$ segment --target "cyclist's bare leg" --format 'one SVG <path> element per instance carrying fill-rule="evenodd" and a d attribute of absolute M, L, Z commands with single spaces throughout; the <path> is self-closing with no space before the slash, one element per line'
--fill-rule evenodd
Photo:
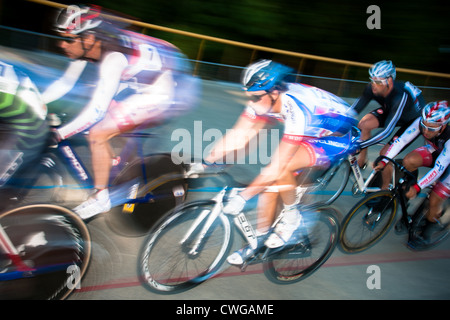
<path fill-rule="evenodd" d="M 371 131 L 379 127 L 379 122 L 377 118 L 373 115 L 369 113 L 370 114 L 367 114 L 362 118 L 358 124 L 358 127 L 361 131 L 361 140 L 368 140 L 371 136 Z M 364 166 L 367 160 L 367 148 L 363 149 L 362 149 L 359 155 L 358 162 L 358 166 L 363 167 Z"/>
<path fill-rule="evenodd" d="M 381 174 L 382 176 L 382 184 L 381 189 L 386 190 L 389 188 L 389 185 L 392 179 L 393 169 L 394 171 L 393 164 L 389 162 L 390 163 L 387 163 Z M 387 152 L 389 148 L 389 144 L 386 144 L 382 149 L 380 152 L 380 155 L 385 155 Z"/>
<path fill-rule="evenodd" d="M 114 120 L 107 114 L 103 120 L 90 129 L 89 136 L 88 138 L 92 157 L 92 164 L 94 179 L 94 186 L 98 189 L 104 189 L 108 187 L 109 177 L 112 165 L 112 159 L 114 155 L 110 145 L 109 140 L 115 136 L 121 133 Z"/>
<path fill-rule="evenodd" d="M 272 223 L 275 219 L 277 212 L 279 196 L 279 192 L 265 192 L 260 195 L 258 202 L 258 216 L 257 227 L 257 231 L 262 234 L 266 233 L 269 229 Z"/>
<path fill-rule="evenodd" d="M 277 181 L 277 184 L 283 186 L 291 186 L 286 189 L 281 191 L 280 194 L 284 204 L 287 205 L 293 205 L 296 201 L 296 181 L 294 173 L 298 170 L 302 168 L 310 167 L 313 161 L 310 157 L 309 151 L 303 146 L 299 146 L 299 147 L 294 156 L 290 158 L 290 160 L 280 176 Z"/>
<path fill-rule="evenodd" d="M 430 192 L 429 203 L 429 210 L 427 214 L 427 220 L 431 222 L 436 222 L 440 217 L 441 213 L 443 209 L 443 204 L 446 199 L 443 198 L 433 191 Z"/>
<path fill-rule="evenodd" d="M 262 173 L 251 183 L 251 185 L 241 192 L 241 196 L 245 199 L 249 199 L 258 194 L 264 191 L 265 187 L 270 185 L 279 187 L 281 191 L 280 192 L 284 205 L 291 205 L 295 203 L 296 199 L 296 181 L 293 173 L 300 168 L 307 167 L 311 165 L 312 160 L 306 147 L 295 145 L 281 141 L 278 151 L 274 156 L 270 165 L 264 168 Z M 269 213 L 269 211 L 261 210 L 258 213 L 258 221 L 260 221 L 264 224 L 268 221 L 270 216 L 273 212 Z M 272 198 L 274 204 L 271 205 L 276 205 L 276 198 Z M 273 219 L 269 221 L 272 223 Z M 271 198 L 267 198 L 266 201 Z"/>
<path fill-rule="evenodd" d="M 427 220 L 431 222 L 436 222 L 439 218 L 442 211 L 443 205 L 445 199 L 440 196 L 435 192 L 431 190 L 429 201 L 430 199 L 429 206 L 429 210 L 427 214 Z M 416 170 L 423 165 L 423 157 L 419 152 L 413 151 L 406 155 L 403 161 L 403 164 L 406 169 L 411 172 Z"/>

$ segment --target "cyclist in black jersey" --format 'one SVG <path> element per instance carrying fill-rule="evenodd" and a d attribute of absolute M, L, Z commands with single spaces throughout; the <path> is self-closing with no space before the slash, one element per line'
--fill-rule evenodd
<path fill-rule="evenodd" d="M 10 64 L 0 61 L 0 187 L 2 187 L 2 198 L 0 202 L 0 207 L 4 206 L 6 201 L 2 201 L 8 196 L 6 191 L 7 185 L 14 185 L 18 183 L 17 177 L 30 165 L 34 163 L 42 153 L 46 145 L 48 135 L 50 131 L 46 121 L 46 116 L 47 110 L 35 85 L 27 75 L 18 68 Z"/>
<path fill-rule="evenodd" d="M 365 115 L 359 122 L 358 127 L 361 131 L 361 139 L 373 142 L 380 142 L 389 136 L 393 131 L 395 127 L 400 127 L 388 144 L 385 145 L 380 152 L 381 156 L 385 154 L 390 144 L 405 131 L 408 126 L 418 117 L 425 104 L 425 102 L 420 90 L 409 82 L 396 81 L 396 69 L 392 62 L 383 60 L 375 64 L 369 69 L 369 73 L 371 82 L 367 85 L 360 98 L 355 101 L 353 107 L 358 114 L 373 100 L 379 103 L 380 107 Z M 366 162 L 367 153 L 367 149 L 362 149 L 358 161 L 359 167 L 364 167 Z M 371 131 L 380 127 L 385 129 L 373 137 L 371 137 Z M 387 169 L 389 171 L 393 170 L 390 164 Z"/>

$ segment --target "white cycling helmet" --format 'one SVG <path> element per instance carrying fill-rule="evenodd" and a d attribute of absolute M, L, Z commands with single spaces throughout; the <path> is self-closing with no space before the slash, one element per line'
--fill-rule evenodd
<path fill-rule="evenodd" d="M 393 61 L 388 61 L 384 60 L 376 63 L 369 69 L 369 74 L 371 78 L 387 78 L 391 77 L 394 81 L 396 77 L 396 69 L 392 62 Z"/>
<path fill-rule="evenodd" d="M 444 125 L 448 123 L 450 119 L 450 109 L 447 101 L 438 101 L 429 103 L 423 108 L 422 113 L 422 118 L 424 122 L 436 124 L 440 125 Z"/>
<path fill-rule="evenodd" d="M 102 19 L 100 16 L 100 9 L 96 7 L 80 7 L 73 5 L 66 8 L 62 9 L 59 13 L 56 20 L 55 27 L 57 32 L 77 35 L 89 30 L 92 30 L 98 27 L 102 24 Z"/>

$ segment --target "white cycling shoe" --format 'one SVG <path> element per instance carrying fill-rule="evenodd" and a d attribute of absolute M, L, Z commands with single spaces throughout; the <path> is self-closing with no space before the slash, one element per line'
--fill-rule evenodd
<path fill-rule="evenodd" d="M 298 232 L 294 232 L 301 226 L 302 217 L 298 209 L 289 209 L 291 210 L 286 210 L 285 215 L 279 222 L 276 226 L 274 230 L 265 242 L 265 244 L 267 247 L 272 249 L 281 247 L 290 244 L 294 244 L 298 239 Z"/>
<path fill-rule="evenodd" d="M 254 249 L 249 244 L 241 249 L 237 251 L 236 251 L 227 258 L 227 262 L 231 265 L 235 265 L 239 266 L 242 265 L 260 251 L 260 250 L 264 245 L 265 239 L 267 239 L 267 233 L 264 234 L 260 234 L 257 238 L 257 247 L 258 248 Z"/>
<path fill-rule="evenodd" d="M 101 213 L 108 212 L 111 208 L 111 201 L 109 195 L 108 189 L 103 189 L 92 196 L 87 200 L 75 208 L 73 210 L 84 220 L 91 218 Z"/>

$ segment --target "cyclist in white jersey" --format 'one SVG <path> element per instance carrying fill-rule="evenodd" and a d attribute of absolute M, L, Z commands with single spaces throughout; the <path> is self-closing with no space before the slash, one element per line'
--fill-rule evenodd
<path fill-rule="evenodd" d="M 237 214 L 242 210 L 248 200 L 260 193 L 268 186 L 278 186 L 283 188 L 280 194 L 284 204 L 285 216 L 271 235 L 267 231 L 274 219 L 275 209 L 278 194 L 264 193 L 260 195 L 259 202 L 258 219 L 257 231 L 259 247 L 265 245 L 271 248 L 277 248 L 296 240 L 297 233 L 302 217 L 297 207 L 295 190 L 296 184 L 294 174 L 298 169 L 314 166 L 324 167 L 346 155 L 351 138 L 351 127 L 356 125 L 355 113 L 348 104 L 336 96 L 317 88 L 301 84 L 287 83 L 283 80 L 294 70 L 281 64 L 268 60 L 261 60 L 251 65 L 244 71 L 242 81 L 249 101 L 245 110 L 235 125 L 220 142 L 215 145 L 209 156 L 204 159 L 206 163 L 222 162 L 229 153 L 246 147 L 251 139 L 274 118 L 284 122 L 284 134 L 276 151 L 272 157 L 271 161 L 246 189 L 231 199 L 224 209 L 226 213 Z M 240 265 L 254 253 L 250 246 L 246 246 L 228 258 L 229 264 Z M 201 167 L 194 169 L 201 171 Z"/>
<path fill-rule="evenodd" d="M 84 7 L 70 6 L 60 11 L 56 21 L 56 28 L 62 38 L 59 45 L 67 57 L 74 59 L 64 76 L 49 87 L 44 94 L 44 99 L 47 103 L 60 97 L 73 87 L 88 61 L 98 64 L 98 78 L 95 90 L 90 101 L 76 118 L 56 131 L 55 140 L 66 139 L 89 128 L 88 138 L 91 152 L 95 187 L 97 192 L 74 210 L 84 219 L 89 218 L 99 213 L 109 211 L 111 204 L 108 190 L 109 176 L 112 164 L 113 152 L 108 141 L 113 137 L 136 128 L 149 127 L 171 118 L 188 109 L 192 104 L 197 85 L 193 78 L 187 74 L 188 69 L 184 55 L 174 46 L 162 40 L 120 29 L 106 20 L 97 7 Z"/>
<path fill-rule="evenodd" d="M 450 195 L 450 170 L 448 170 L 450 162 L 450 127 L 447 125 L 450 119 L 450 110 L 447 101 L 439 101 L 427 104 L 423 109 L 422 116 L 416 119 L 406 130 L 401 136 L 397 138 L 387 151 L 386 156 L 390 158 L 394 157 L 407 145 L 422 135 L 425 139 L 426 144 L 410 152 L 403 160 L 403 164 L 407 170 L 414 171 L 421 167 L 428 167 L 432 168 L 405 194 L 409 198 L 414 198 L 423 189 L 430 186 L 433 186 L 430 196 L 430 207 L 427 213 L 427 224 L 424 229 L 422 238 L 416 240 L 420 241 L 427 241 L 433 229 L 439 226 L 439 219 L 442 214 L 442 206 L 444 202 Z M 376 171 L 383 169 L 388 160 L 383 160 L 375 166 Z"/>

